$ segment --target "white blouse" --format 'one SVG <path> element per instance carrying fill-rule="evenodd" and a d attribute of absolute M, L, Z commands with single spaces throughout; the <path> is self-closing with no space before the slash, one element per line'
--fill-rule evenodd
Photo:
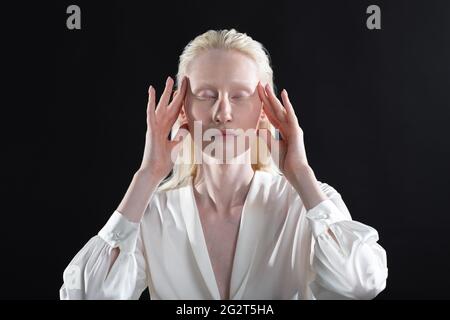
<path fill-rule="evenodd" d="M 318 182 L 328 198 L 309 210 L 306 210 L 298 193 L 284 177 L 256 170 L 242 211 L 230 285 L 230 299 L 372 299 L 386 287 L 387 271 L 386 251 L 378 244 L 378 233 L 374 228 L 352 220 L 349 212 L 339 193 L 326 183 Z M 193 191 L 192 176 L 187 183 L 177 189 L 155 192 L 140 223 L 134 223 L 128 220 L 118 211 L 114 212 L 106 224 L 76 255 L 65 270 L 63 276 L 64 282 L 60 290 L 60 299 L 137 299 L 148 286 L 151 299 L 221 299 L 209 256 Z M 120 253 L 110 270 L 111 250 L 116 247 L 120 247 Z M 329 235 L 328 229 L 332 232 L 336 239 Z"/>

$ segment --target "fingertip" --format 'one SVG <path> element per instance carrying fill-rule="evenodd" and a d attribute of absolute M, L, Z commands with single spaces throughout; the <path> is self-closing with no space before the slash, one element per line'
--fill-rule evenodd
<path fill-rule="evenodd" d="M 260 81 L 258 84 L 258 91 L 260 92 L 264 92 L 264 87 L 262 83 Z"/>
<path fill-rule="evenodd" d="M 267 84 L 264 89 L 265 93 L 266 94 L 268 98 L 272 98 L 273 93 L 270 88 L 271 87 Z"/>

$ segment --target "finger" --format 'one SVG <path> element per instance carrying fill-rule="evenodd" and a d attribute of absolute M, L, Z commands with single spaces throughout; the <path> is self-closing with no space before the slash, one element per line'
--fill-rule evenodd
<path fill-rule="evenodd" d="M 262 89 L 262 93 L 265 102 L 263 106 L 269 119 L 275 126 L 277 128 L 281 130 L 284 122 L 285 122 L 285 118 L 283 114 L 280 118 L 280 114 L 276 114 L 276 110 L 274 108 L 272 103 L 269 99 L 265 90 L 263 86 Z"/>
<path fill-rule="evenodd" d="M 283 101 L 283 105 L 285 106 L 287 113 L 289 121 L 296 122 L 298 122 L 297 115 L 296 117 L 295 111 L 292 105 L 288 96 L 286 89 L 283 89 L 281 96 Z"/>
<path fill-rule="evenodd" d="M 273 153 L 274 147 L 279 143 L 272 134 L 270 130 L 268 129 L 262 129 L 258 130 L 258 136 L 262 142 L 259 143 L 264 143 L 267 147 L 267 154 L 264 153 L 264 147 L 262 146 L 259 147 L 263 149 L 259 149 L 258 156 L 263 158 L 258 159 L 263 163 L 267 163 L 268 160 L 269 162 L 271 157 L 274 160 L 275 153 L 274 155 Z M 277 150 L 279 149 L 278 147 Z"/>
<path fill-rule="evenodd" d="M 157 111 L 160 107 L 165 108 L 166 108 L 170 100 L 171 95 L 174 82 L 172 78 L 169 76 L 166 81 L 165 88 L 161 97 L 159 101 Z"/>
<path fill-rule="evenodd" d="M 270 130 L 268 129 L 264 128 L 262 129 L 258 129 L 257 132 L 258 137 L 260 137 L 266 144 L 269 150 L 270 152 L 273 144 L 274 139 L 275 140 Z"/>
<path fill-rule="evenodd" d="M 284 107 L 278 99 L 274 93 L 272 88 L 271 88 L 269 84 L 266 84 L 265 89 L 265 93 L 266 91 L 269 100 L 275 112 L 275 113 L 282 123 L 286 118 L 286 112 Z"/>
<path fill-rule="evenodd" d="M 178 116 L 186 94 L 186 86 L 187 88 L 186 81 L 186 77 L 183 77 L 180 89 L 174 93 L 174 97 L 168 108 L 171 114 L 171 115 L 175 115 Z"/>
<path fill-rule="evenodd" d="M 263 86 L 259 83 L 258 84 L 258 93 L 263 103 L 263 107 L 266 114 L 270 122 L 277 127 L 280 123 L 279 118 L 278 120 L 276 116 L 274 113 L 273 107 L 272 107 L 270 102 L 264 90 Z"/>
<path fill-rule="evenodd" d="M 148 92 L 148 96 L 147 113 L 148 124 L 153 124 L 155 120 L 155 92 L 154 88 L 150 85 Z"/>
<path fill-rule="evenodd" d="M 275 127 L 279 127 L 281 124 L 281 123 L 278 118 L 274 115 L 272 110 L 270 108 L 268 103 L 263 103 L 263 108 L 269 120 Z"/>
<path fill-rule="evenodd" d="M 272 122 L 274 121 L 271 121 L 276 119 L 274 112 L 274 111 L 266 94 L 263 87 L 259 81 L 257 87 L 258 93 L 260 98 L 263 103 L 264 110 L 268 116 L 269 120 Z"/>

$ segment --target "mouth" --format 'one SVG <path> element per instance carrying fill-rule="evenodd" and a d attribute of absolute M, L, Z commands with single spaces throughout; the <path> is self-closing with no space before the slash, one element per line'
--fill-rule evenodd
<path fill-rule="evenodd" d="M 234 131 L 233 129 L 220 129 L 220 134 L 215 135 L 217 136 L 230 137 L 237 136 L 237 135 Z"/>

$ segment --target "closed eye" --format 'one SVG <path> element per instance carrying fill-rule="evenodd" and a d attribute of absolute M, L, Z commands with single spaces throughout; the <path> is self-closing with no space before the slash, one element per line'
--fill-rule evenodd
<path fill-rule="evenodd" d="M 250 96 L 245 94 L 242 94 L 238 95 L 232 96 L 232 99 L 242 99 L 250 97 Z"/>
<path fill-rule="evenodd" d="M 200 96 L 196 95 L 194 96 L 200 100 L 213 100 L 217 98 L 214 96 Z"/>
<path fill-rule="evenodd" d="M 240 99 L 247 98 L 251 96 L 250 92 L 244 91 L 238 91 L 234 93 L 231 97 L 231 98 L 237 100 L 235 99 Z"/>

